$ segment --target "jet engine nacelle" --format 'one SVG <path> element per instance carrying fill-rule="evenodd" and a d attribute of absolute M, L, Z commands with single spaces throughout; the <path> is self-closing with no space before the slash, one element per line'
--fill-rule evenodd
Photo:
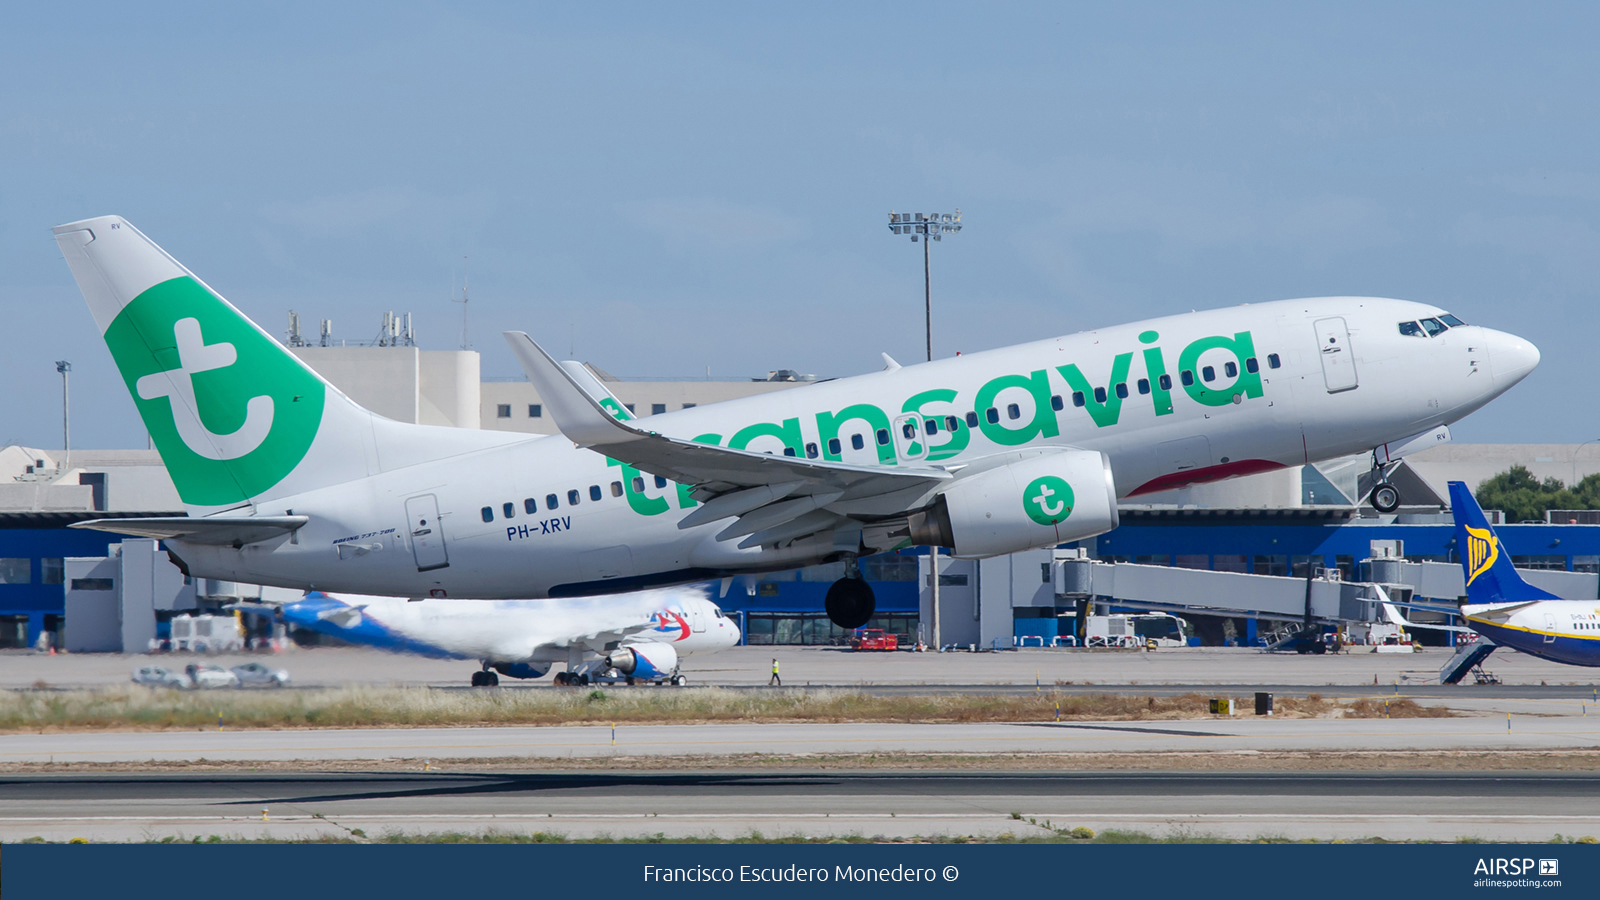
<path fill-rule="evenodd" d="M 669 676 L 678 668 L 678 653 L 671 645 L 658 642 L 646 642 L 626 646 L 610 652 L 605 661 L 607 666 L 616 669 L 626 676 L 644 679 L 664 678 Z"/>
<path fill-rule="evenodd" d="M 1108 458 L 1098 451 L 1064 450 L 1037 455 L 961 477 L 942 493 L 933 508 L 910 518 L 913 542 L 951 548 L 956 557 L 985 558 L 1084 539 L 1113 530 L 1118 524 L 1115 486 Z"/>

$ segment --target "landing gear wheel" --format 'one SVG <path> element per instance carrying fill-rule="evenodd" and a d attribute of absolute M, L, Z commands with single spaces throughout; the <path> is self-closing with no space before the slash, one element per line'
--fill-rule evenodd
<path fill-rule="evenodd" d="M 630 686 L 635 685 L 635 678 L 632 676 L 626 676 L 626 684 Z"/>
<path fill-rule="evenodd" d="M 1386 481 L 1381 481 L 1374 485 L 1370 495 L 1370 501 L 1376 510 L 1385 514 L 1394 512 L 1401 505 L 1401 498 L 1398 490 L 1393 484 Z"/>
<path fill-rule="evenodd" d="M 557 672 L 553 678 L 553 683 L 557 686 L 567 686 L 570 682 L 570 677 L 568 672 Z"/>
<path fill-rule="evenodd" d="M 591 682 L 588 674 L 582 674 L 577 677 L 577 683 L 581 686 L 588 686 Z"/>
<path fill-rule="evenodd" d="M 851 630 L 862 627 L 871 619 L 875 611 L 875 597 L 871 587 L 863 578 L 844 578 L 833 583 L 826 594 L 825 609 L 831 621 L 842 629 Z"/>
<path fill-rule="evenodd" d="M 482 687 L 487 685 L 487 672 L 480 671 L 472 673 L 470 681 L 472 687 Z"/>
<path fill-rule="evenodd" d="M 686 685 L 687 681 L 686 677 L 682 675 L 674 675 L 671 679 L 671 685 L 680 687 Z"/>
<path fill-rule="evenodd" d="M 485 686 L 496 687 L 498 686 L 498 676 L 496 672 L 492 671 L 487 671 L 482 674 L 485 676 Z"/>

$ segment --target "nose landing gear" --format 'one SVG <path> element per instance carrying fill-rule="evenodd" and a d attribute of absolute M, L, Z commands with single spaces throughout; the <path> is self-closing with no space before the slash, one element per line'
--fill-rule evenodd
<path fill-rule="evenodd" d="M 1369 496 L 1370 501 L 1375 509 L 1381 513 L 1393 513 L 1401 504 L 1401 498 L 1398 489 L 1391 483 L 1385 480 L 1379 480 L 1373 487 Z"/>

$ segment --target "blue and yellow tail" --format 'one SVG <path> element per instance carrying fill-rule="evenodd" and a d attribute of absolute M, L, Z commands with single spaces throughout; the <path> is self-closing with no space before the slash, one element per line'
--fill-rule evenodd
<path fill-rule="evenodd" d="M 1450 481 L 1449 485 L 1453 514 L 1456 527 L 1456 543 L 1465 577 L 1468 604 L 1521 603 L 1561 598 L 1525 582 L 1515 569 L 1509 554 L 1502 545 L 1478 503 L 1464 482 Z"/>

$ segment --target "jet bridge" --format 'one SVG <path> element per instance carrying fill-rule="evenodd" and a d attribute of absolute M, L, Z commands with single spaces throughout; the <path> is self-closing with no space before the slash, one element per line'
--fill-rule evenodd
<path fill-rule="evenodd" d="M 1128 563 L 1108 563 L 1078 555 L 1081 550 L 1058 551 L 1054 562 L 1055 593 L 1063 598 L 1130 605 L 1157 610 L 1254 618 L 1315 625 L 1381 622 L 1381 604 L 1389 600 L 1374 584 L 1341 582 L 1337 568 L 1309 578 L 1261 575 Z"/>

